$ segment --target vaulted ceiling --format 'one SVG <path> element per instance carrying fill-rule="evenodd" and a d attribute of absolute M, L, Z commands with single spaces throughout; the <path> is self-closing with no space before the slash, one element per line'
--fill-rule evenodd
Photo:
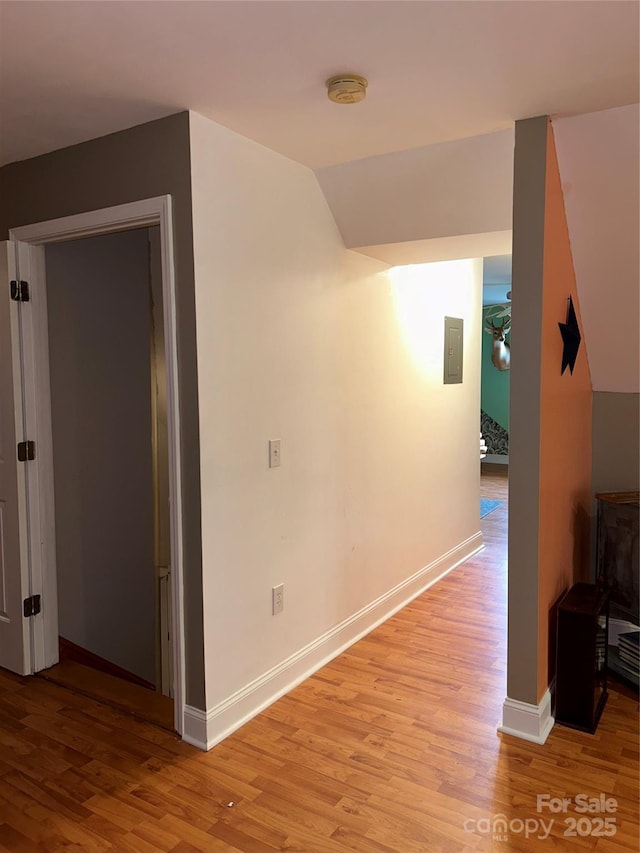
<path fill-rule="evenodd" d="M 598 391 L 640 392 L 640 263 L 639 246 L 640 224 L 640 111 L 637 104 L 559 120 L 553 123 L 569 233 L 593 388 Z"/>
<path fill-rule="evenodd" d="M 465 256 L 500 255 L 509 252 L 513 129 L 515 120 L 543 114 L 553 115 L 570 232 L 594 384 L 600 390 L 638 390 L 638 111 L 639 89 L 640 4 L 632 0 L 572 0 L 492 2 L 437 0 L 232 0 L 228 2 L 101 2 L 28 2 L 1 0 L 0 13 L 0 164 L 28 158 L 189 108 L 315 170 L 348 246 L 396 264 Z M 346 70 L 369 78 L 368 98 L 354 106 L 333 105 L 326 97 L 325 79 Z M 622 350 L 611 346 L 618 332 L 624 335 Z"/>
<path fill-rule="evenodd" d="M 449 2 L 361 0 L 282 2 L 20 2 L 0 3 L 0 78 L 2 129 L 0 163 L 23 159 L 189 108 L 314 169 L 324 166 L 510 128 L 516 119 L 542 114 L 578 114 L 638 102 L 638 3 L 559 0 L 552 2 Z M 330 74 L 354 70 L 370 79 L 365 102 L 352 107 L 330 104 L 323 84 Z"/>

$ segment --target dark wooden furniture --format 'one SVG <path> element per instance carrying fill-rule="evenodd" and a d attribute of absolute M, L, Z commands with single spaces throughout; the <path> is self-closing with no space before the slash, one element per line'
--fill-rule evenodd
<path fill-rule="evenodd" d="M 639 531 L 640 492 L 634 491 L 596 494 L 597 508 L 596 582 L 606 587 L 610 594 L 610 618 L 640 626 Z M 608 669 L 638 689 L 639 682 L 638 673 L 623 664 L 618 655 L 618 647 L 612 644 L 608 649 Z"/>
<path fill-rule="evenodd" d="M 608 624 L 608 594 L 606 590 L 593 584 L 577 583 L 565 594 L 558 605 L 557 622 L 556 708 L 555 717 L 558 723 L 592 733 L 595 731 L 607 698 L 607 682 L 606 651 Z"/>

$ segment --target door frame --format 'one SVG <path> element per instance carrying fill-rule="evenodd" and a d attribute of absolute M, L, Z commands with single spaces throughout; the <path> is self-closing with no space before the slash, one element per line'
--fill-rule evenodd
<path fill-rule="evenodd" d="M 46 290 L 45 245 L 156 225 L 160 227 L 160 239 L 167 390 L 170 509 L 174 725 L 178 733 L 183 734 L 185 701 L 182 484 L 177 343 L 176 300 L 171 196 L 166 195 L 10 229 L 8 239 L 16 244 L 19 277 L 29 282 L 31 293 L 29 316 L 23 324 L 24 346 L 23 372 L 25 393 L 24 408 L 28 434 L 35 437 L 37 449 L 36 458 L 28 467 L 27 499 L 32 587 L 35 591 L 42 590 L 42 619 L 36 619 L 33 626 L 31 658 L 34 673 L 58 662 L 58 620 L 55 541 L 55 508 Z"/>

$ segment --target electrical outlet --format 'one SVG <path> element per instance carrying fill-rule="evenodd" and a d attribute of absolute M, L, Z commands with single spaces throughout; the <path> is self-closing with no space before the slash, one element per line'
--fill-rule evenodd
<path fill-rule="evenodd" d="M 284 584 L 280 584 L 272 588 L 272 614 L 275 615 L 282 613 L 284 609 Z"/>
<path fill-rule="evenodd" d="M 269 441 L 269 467 L 272 468 L 279 467 L 281 463 L 281 440 L 279 439 Z"/>

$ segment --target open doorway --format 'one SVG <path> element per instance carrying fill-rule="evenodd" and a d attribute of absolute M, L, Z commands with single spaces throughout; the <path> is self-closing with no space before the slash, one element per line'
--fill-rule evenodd
<path fill-rule="evenodd" d="M 172 722 L 170 540 L 166 373 L 159 226 L 154 226 L 53 244 L 45 247 L 51 401 L 60 663 L 44 672 L 49 678 L 137 710 L 148 706 L 150 716 Z M 143 695 L 143 688 L 163 695 L 163 700 Z"/>
<path fill-rule="evenodd" d="M 510 355 L 511 301 L 512 276 L 511 255 L 484 257 L 483 266 L 481 393 L 480 427 L 484 445 L 481 466 L 481 519 L 489 519 L 483 522 L 483 531 L 486 537 L 488 524 L 493 536 L 498 528 L 506 539 L 508 487 L 509 436 Z M 504 508 L 504 512 L 496 511 Z"/>
<path fill-rule="evenodd" d="M 508 465 L 509 453 L 509 401 L 510 379 L 511 275 L 511 255 L 503 255 L 483 258 L 482 341 L 481 382 L 481 430 L 486 446 L 485 464 Z"/>
<path fill-rule="evenodd" d="M 13 459 L 14 490 L 10 495 L 11 520 L 19 533 L 8 569 L 8 595 L 1 624 L 0 664 L 24 676 L 48 670 L 59 662 L 59 620 L 56 534 L 79 543 L 75 552 L 102 567 L 103 594 L 77 605 L 90 641 L 95 646 L 97 632 L 91 622 L 107 611 L 111 643 L 124 623 L 124 616 L 140 607 L 129 624 L 138 631 L 136 621 L 153 625 L 151 637 L 141 631 L 122 645 L 134 650 L 138 660 L 112 663 L 116 655 L 88 651 L 146 683 L 145 695 L 173 694 L 173 730 L 184 732 L 185 701 L 182 484 L 176 320 L 176 306 L 171 197 L 162 196 L 12 229 L 6 249 L 11 298 L 3 321 L 10 333 L 12 382 L 5 383 L 18 443 L 17 461 Z M 107 278 L 108 256 L 92 268 L 72 272 L 73 288 L 62 293 L 68 302 L 51 311 L 76 316 L 77 303 L 89 300 L 91 279 L 102 277 L 103 288 L 116 290 L 118 297 L 110 308 L 100 305 L 90 323 L 88 318 L 60 327 L 54 336 L 63 340 L 61 366 L 51 382 L 47 285 L 56 243 L 86 247 L 99 235 L 139 242 L 138 262 L 143 271 L 138 296 L 145 313 L 146 334 L 139 326 L 128 333 L 144 355 L 134 370 L 127 357 L 113 376 L 107 365 L 121 347 L 120 334 L 127 328 L 132 286 L 117 289 L 122 271 L 112 269 Z M 94 483 L 73 491 L 72 480 L 82 483 L 92 467 L 110 465 L 151 471 L 150 508 L 138 526 L 147 530 L 144 563 L 152 553 L 151 596 L 144 605 L 132 571 L 118 582 L 112 541 L 127 541 L 115 522 L 127 515 L 128 481 L 117 484 L 109 511 L 103 501 L 93 519 L 84 518 L 85 507 L 102 488 Z M 119 413 L 113 400 L 98 397 L 98 387 L 126 385 L 143 363 L 146 379 Z M 65 529 L 56 531 L 56 498 L 75 501 L 75 515 Z M 52 387 L 63 422 L 56 429 L 56 451 L 67 444 L 70 450 L 54 464 L 54 433 L 51 399 Z M 132 421 L 145 421 L 145 447 L 130 455 L 136 442 L 130 433 Z M 106 606 L 105 582 L 122 593 L 118 609 Z M 101 341 L 97 353 L 79 348 L 74 337 Z M 93 421 L 71 423 L 72 410 L 93 412 Z M 147 414 L 143 418 L 136 407 L 144 397 Z M 108 562 L 98 560 L 101 548 L 112 557 Z M 63 631 L 69 631 L 68 613 L 63 614 Z M 89 397 L 76 396 L 83 383 Z M 77 600 L 79 580 L 70 586 Z M 125 439 L 112 445 L 116 433 Z M 161 408 L 166 411 L 166 418 L 157 417 Z M 100 526 L 106 529 L 100 546 Z M 107 322 L 110 311 L 116 322 Z"/>

